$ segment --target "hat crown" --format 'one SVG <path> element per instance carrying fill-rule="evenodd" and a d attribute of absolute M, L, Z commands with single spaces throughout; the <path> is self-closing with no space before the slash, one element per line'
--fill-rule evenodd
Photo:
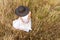
<path fill-rule="evenodd" d="M 20 5 L 19 12 L 24 12 L 25 11 L 25 7 L 21 6 Z"/>

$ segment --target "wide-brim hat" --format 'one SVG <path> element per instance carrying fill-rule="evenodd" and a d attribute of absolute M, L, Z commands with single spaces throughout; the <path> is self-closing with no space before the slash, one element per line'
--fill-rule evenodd
<path fill-rule="evenodd" d="M 29 12 L 29 8 L 25 6 L 19 6 L 19 7 L 15 9 L 15 13 L 16 15 L 21 17 L 26 16 Z"/>

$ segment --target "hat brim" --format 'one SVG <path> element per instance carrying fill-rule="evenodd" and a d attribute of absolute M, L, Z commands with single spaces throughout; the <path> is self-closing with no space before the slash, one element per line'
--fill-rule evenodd
<path fill-rule="evenodd" d="M 23 13 L 19 12 L 19 7 L 15 9 L 15 13 L 16 15 L 21 17 L 26 16 L 29 12 L 29 8 L 27 7 L 25 7 L 25 11 Z"/>

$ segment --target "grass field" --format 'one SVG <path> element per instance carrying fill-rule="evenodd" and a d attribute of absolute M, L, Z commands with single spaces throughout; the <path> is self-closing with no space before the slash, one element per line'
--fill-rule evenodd
<path fill-rule="evenodd" d="M 0 40 L 60 40 L 60 0 L 0 0 Z M 15 15 L 15 9 L 19 6 L 21 5 L 26 6 L 28 6 L 29 7 L 32 13 L 32 31 L 28 32 L 28 33 L 24 31 L 20 30 L 17 30 L 13 28 L 12 24 L 13 20 L 17 19 L 19 17 Z"/>

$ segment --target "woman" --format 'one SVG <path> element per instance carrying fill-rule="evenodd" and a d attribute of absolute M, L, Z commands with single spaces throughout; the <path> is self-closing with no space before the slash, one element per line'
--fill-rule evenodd
<path fill-rule="evenodd" d="M 16 8 L 15 13 L 18 17 L 19 15 L 19 18 L 13 21 L 13 27 L 16 29 L 23 30 L 27 32 L 29 32 L 29 30 L 33 30 L 31 28 L 31 13 L 28 7 L 22 6 L 18 6 L 20 7 Z"/>

